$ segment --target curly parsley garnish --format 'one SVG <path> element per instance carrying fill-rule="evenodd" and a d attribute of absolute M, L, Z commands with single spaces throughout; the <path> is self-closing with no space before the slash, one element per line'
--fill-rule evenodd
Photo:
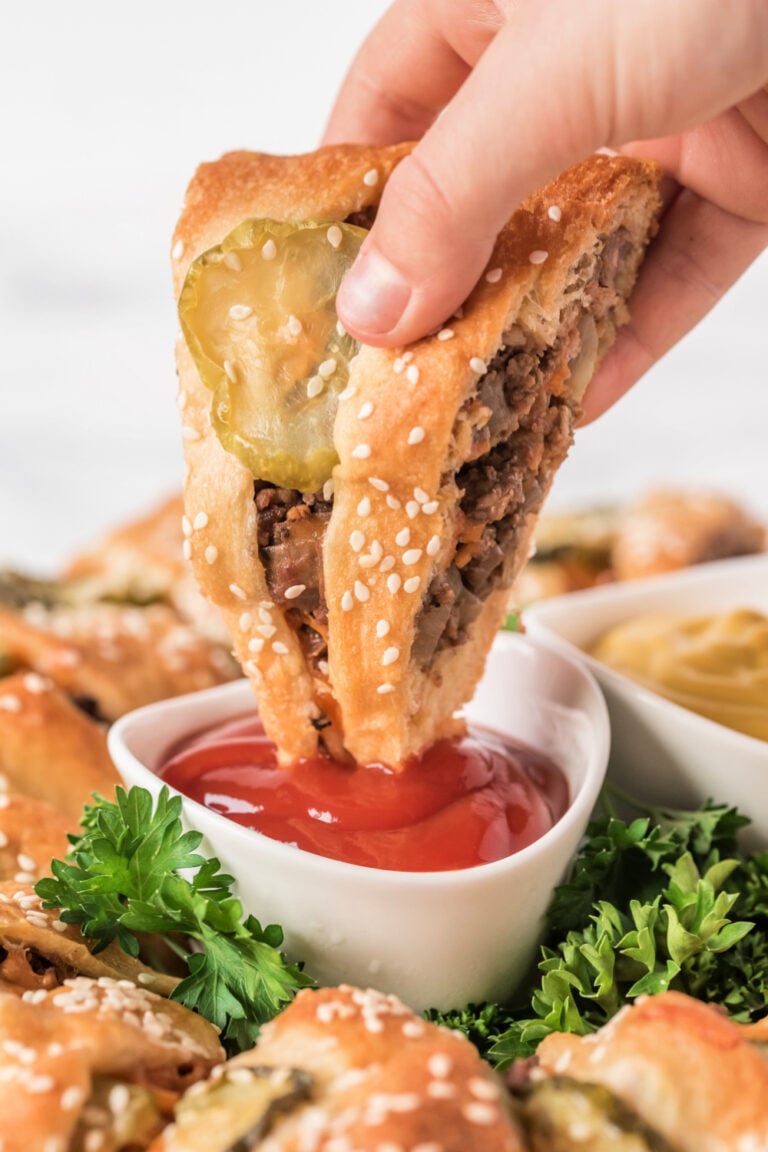
<path fill-rule="evenodd" d="M 252 915 L 244 919 L 241 903 L 230 894 L 234 878 L 219 871 L 220 861 L 196 853 L 203 836 L 199 832 L 182 830 L 180 797 L 171 797 L 166 787 L 161 790 L 155 806 L 148 790 L 134 787 L 127 791 L 117 788 L 115 803 L 99 797 L 84 810 L 80 834 L 70 837 L 73 846 L 65 861 L 52 861 L 53 878 L 42 879 L 35 887 L 46 908 L 59 908 L 61 921 L 79 926 L 98 952 L 115 939 L 126 954 L 138 956 L 139 944 L 136 933 L 159 933 L 186 963 L 189 973 L 172 992 L 172 998 L 197 1011 L 221 1029 L 223 1041 L 231 1053 L 253 1047 L 261 1024 L 275 1016 L 291 999 L 299 988 L 313 983 L 297 965 L 289 964 L 279 950 L 284 935 L 276 924 L 263 928 Z"/>
<path fill-rule="evenodd" d="M 543 1037 L 557 1030 L 583 1035 L 597 1030 L 623 1006 L 641 995 L 673 988 L 726 1007 L 736 1020 L 747 1021 L 763 1016 L 768 998 L 768 853 L 745 854 L 737 850 L 736 832 L 749 822 L 732 808 L 707 805 L 695 812 L 647 808 L 644 816 L 625 822 L 611 812 L 592 822 L 569 880 L 556 890 L 548 915 L 548 925 L 537 976 L 529 987 L 526 1001 L 512 1008 L 484 1004 L 446 1013 L 431 1012 L 429 1018 L 465 1032 L 491 1061 L 503 1070 L 517 1057 L 531 1055 Z"/>

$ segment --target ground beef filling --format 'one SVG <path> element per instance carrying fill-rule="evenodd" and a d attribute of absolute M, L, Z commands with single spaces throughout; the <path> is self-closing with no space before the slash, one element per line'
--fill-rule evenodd
<path fill-rule="evenodd" d="M 462 644 L 491 591 L 511 584 L 519 535 L 526 530 L 529 515 L 538 513 L 553 472 L 568 451 L 574 414 L 562 394 L 562 364 L 573 361 L 580 351 L 582 306 L 574 304 L 563 315 L 560 336 L 552 348 L 541 351 L 530 345 L 501 347 L 465 404 L 460 418 L 469 420 L 473 428 L 472 447 L 453 479 L 460 495 L 456 551 L 451 565 L 433 577 L 417 621 L 412 658 L 427 670 L 442 649 Z M 255 481 L 255 500 L 258 512 L 258 545 L 270 592 L 297 633 L 307 662 L 319 670 L 327 657 L 327 607 L 323 582 L 322 543 L 333 505 L 319 493 L 307 494 Z M 621 281 L 623 258 L 632 241 L 621 228 L 607 240 L 596 270 L 585 288 L 597 320 L 610 317 L 623 298 Z M 353 217 L 349 221 L 370 227 L 372 211 Z"/>

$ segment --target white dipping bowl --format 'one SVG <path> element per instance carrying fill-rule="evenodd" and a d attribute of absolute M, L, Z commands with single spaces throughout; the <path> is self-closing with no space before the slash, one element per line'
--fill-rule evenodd
<path fill-rule="evenodd" d="M 602 784 L 608 759 L 609 729 L 605 704 L 596 683 L 583 664 L 522 637 L 500 634 L 492 649 L 485 675 L 467 712 L 468 718 L 547 753 L 567 775 L 571 804 L 557 824 L 536 842 L 504 860 L 458 871 L 412 873 L 363 867 L 315 855 L 243 827 L 183 796 L 184 824 L 205 834 L 202 850 L 219 858 L 225 871 L 235 875 L 243 907 L 262 922 L 282 925 L 288 956 L 305 961 L 307 972 L 321 984 L 353 983 L 397 994 L 414 1009 L 458 1007 L 473 1001 L 505 999 L 522 979 L 534 960 L 552 891 L 567 872 Z M 156 795 L 163 785 L 156 772 L 174 746 L 193 734 L 241 715 L 255 706 L 249 683 L 242 681 L 144 707 L 125 716 L 111 728 L 108 747 L 126 785 L 141 785 Z"/>
<path fill-rule="evenodd" d="M 585 654 L 611 627 L 646 613 L 670 612 L 688 616 L 715 614 L 738 608 L 752 608 L 768 614 L 768 554 L 702 565 L 645 580 L 608 585 L 539 602 L 526 609 L 525 621 L 529 634 L 569 656 L 581 658 L 598 679 L 608 703 L 611 725 L 611 753 L 607 779 L 639 800 L 659 806 L 696 807 L 708 799 L 737 807 L 754 822 L 742 835 L 742 843 L 749 848 L 768 847 L 768 743 L 737 732 L 676 705 Z"/>

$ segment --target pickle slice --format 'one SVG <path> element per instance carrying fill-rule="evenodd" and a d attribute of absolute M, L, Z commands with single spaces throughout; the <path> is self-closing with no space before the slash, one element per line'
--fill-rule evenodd
<path fill-rule="evenodd" d="M 338 458 L 333 445 L 333 427 L 339 396 L 348 382 L 349 365 L 359 345 L 338 326 L 334 300 L 341 280 L 351 266 L 367 233 L 359 227 L 327 222 L 283 222 L 263 219 L 244 221 L 217 246 L 202 254 L 190 267 L 178 303 L 183 332 L 203 382 L 213 391 L 211 422 L 223 446 L 238 457 L 257 479 L 304 492 L 315 492 L 327 481 Z"/>

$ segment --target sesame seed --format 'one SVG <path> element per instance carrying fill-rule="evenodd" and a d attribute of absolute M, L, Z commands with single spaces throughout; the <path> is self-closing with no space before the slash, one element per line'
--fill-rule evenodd
<path fill-rule="evenodd" d="M 417 501 L 413 500 L 407 502 L 405 508 L 406 514 L 409 519 L 414 519 L 418 514 L 421 507 Z"/>
<path fill-rule="evenodd" d="M 413 494 L 416 501 L 420 504 L 426 504 L 429 500 L 429 495 L 422 487 L 416 487 Z"/>
<path fill-rule="evenodd" d="M 324 379 L 328 379 L 336 370 L 337 366 L 337 362 L 335 358 L 331 357 L 322 362 L 319 366 L 318 371 L 319 375 Z"/>
<path fill-rule="evenodd" d="M 559 206 L 555 205 L 551 205 L 548 210 L 548 217 L 552 220 L 556 222 L 560 221 L 562 217 L 562 212 Z"/>
<path fill-rule="evenodd" d="M 265 623 L 257 626 L 257 631 L 266 639 L 271 639 L 275 634 L 277 630 L 273 624 Z"/>
<path fill-rule="evenodd" d="M 409 350 L 403 354 L 402 359 L 403 364 L 407 364 L 411 362 L 414 357 L 414 352 L 411 350 Z"/>
<path fill-rule="evenodd" d="M 425 1026 L 422 1020 L 416 1019 L 404 1021 L 401 1031 L 403 1035 L 407 1038 L 417 1039 L 423 1037 L 425 1030 Z"/>
<path fill-rule="evenodd" d="M 440 546 L 440 537 L 436 534 L 432 536 L 427 544 L 426 549 L 427 554 L 431 557 L 435 556 L 439 552 Z"/>
<path fill-rule="evenodd" d="M 446 341 L 454 337 L 454 331 L 449 328 L 442 328 L 437 334 L 437 339 L 440 341 Z"/>
<path fill-rule="evenodd" d="M 295 599 L 302 595 L 306 590 L 306 585 L 302 584 L 297 584 L 289 587 L 285 590 L 284 595 L 285 599 L 290 600 Z"/>
<path fill-rule="evenodd" d="M 189 540 L 185 539 L 182 544 L 182 554 L 185 560 L 191 560 L 191 545 Z"/>
<path fill-rule="evenodd" d="M 393 646 L 386 649 L 382 657 L 381 662 L 383 666 L 389 666 L 398 660 L 400 653 L 398 648 Z"/>
<path fill-rule="evenodd" d="M 229 584 L 229 591 L 237 598 L 241 600 L 246 600 L 247 596 L 246 592 L 236 583 Z"/>
<path fill-rule="evenodd" d="M 402 555 L 403 563 L 407 566 L 411 566 L 417 563 L 421 557 L 422 553 L 422 549 L 409 549 Z"/>
<path fill-rule="evenodd" d="M 445 1081 L 432 1081 L 427 1084 L 427 1096 L 432 1097 L 433 1100 L 452 1100 L 456 1095 L 456 1086 Z"/>
<path fill-rule="evenodd" d="M 361 443 L 354 448 L 352 452 L 352 456 L 357 459 L 367 459 L 371 454 L 371 448 L 369 444 Z"/>
<path fill-rule="evenodd" d="M 271 617 L 272 603 L 262 603 L 258 609 L 258 615 L 263 624 L 271 624 Z"/>
<path fill-rule="evenodd" d="M 205 549 L 204 558 L 209 565 L 213 565 L 216 561 L 218 557 L 218 550 L 216 546 L 210 545 Z"/>
<path fill-rule="evenodd" d="M 439 502 L 435 500 L 436 501 L 430 501 L 422 505 L 422 512 L 428 515 L 432 515 L 437 511 L 439 506 Z"/>
<path fill-rule="evenodd" d="M 402 358 L 399 357 L 394 360 L 393 366 L 393 370 L 395 374 L 400 374 L 403 370 L 405 366 L 404 362 Z"/>
<path fill-rule="evenodd" d="M 18 697 L 17 697 L 7 693 L 0 697 L 0 710 L 12 712 L 19 712 L 21 709 L 21 702 Z"/>
<path fill-rule="evenodd" d="M 453 1067 L 453 1061 L 444 1053 L 437 1052 L 432 1054 L 427 1061 L 427 1067 L 429 1072 L 433 1077 L 440 1078 L 444 1078 L 451 1074 Z"/>
<path fill-rule="evenodd" d="M 323 675 L 327 676 L 329 672 L 329 665 L 327 661 L 323 660 L 318 660 L 317 665 L 318 671 Z"/>
<path fill-rule="evenodd" d="M 303 323 L 294 315 L 290 313 L 286 325 L 290 335 L 297 337 L 303 330 Z"/>
<path fill-rule="evenodd" d="M 335 249 L 339 247 L 342 241 L 343 236 L 341 228 L 338 225 L 334 224 L 327 230 L 326 238 L 330 245 Z"/>
<path fill-rule="evenodd" d="M 28 855 L 21 853 L 17 855 L 17 861 L 20 868 L 31 872 L 35 871 L 38 866 L 36 861 Z M 47 923 L 47 917 L 46 919 L 46 925 Z"/>
<path fill-rule="evenodd" d="M 383 549 L 380 543 L 377 539 L 374 539 L 371 544 L 370 549 L 370 553 L 376 563 L 381 559 L 383 553 Z"/>
<path fill-rule="evenodd" d="M 462 1106 L 462 1115 L 471 1123 L 478 1125 L 489 1125 L 495 1123 L 499 1117 L 499 1113 L 497 1108 L 490 1104 L 477 1101 L 471 1101 Z"/>
<path fill-rule="evenodd" d="M 380 619 L 376 625 L 376 636 L 383 639 L 390 631 L 390 625 L 388 621 L 384 619 Z"/>
<path fill-rule="evenodd" d="M 365 535 L 358 529 L 356 529 L 350 534 L 349 541 L 350 546 L 355 553 L 359 553 L 365 545 Z"/>
<path fill-rule="evenodd" d="M 487 282 L 493 284 L 499 282 L 502 275 L 502 270 L 499 266 L 492 269 L 486 274 L 485 278 Z"/>
<path fill-rule="evenodd" d="M 182 533 L 187 538 L 192 532 L 192 526 L 188 518 L 184 515 L 181 520 Z"/>
<path fill-rule="evenodd" d="M 383 558 L 379 567 L 379 570 L 383 573 L 390 571 L 395 566 L 396 560 L 393 555 L 388 555 Z"/>
<path fill-rule="evenodd" d="M 334 481 L 330 479 L 324 483 L 322 491 L 323 498 L 326 502 L 330 502 L 334 494 Z"/>
<path fill-rule="evenodd" d="M 83 1090 L 76 1086 L 70 1086 L 64 1090 L 60 1099 L 61 1108 L 65 1111 L 72 1110 L 79 1107 L 84 1102 L 85 1094 Z"/>
<path fill-rule="evenodd" d="M 472 1077 L 467 1083 L 470 1093 L 478 1099 L 486 1101 L 496 1101 L 499 1097 L 499 1090 L 496 1084 L 482 1077 Z"/>
<path fill-rule="evenodd" d="M 371 554 L 365 554 L 359 558 L 358 563 L 359 566 L 365 569 L 373 568 L 377 562 L 376 557 Z"/>
<path fill-rule="evenodd" d="M 178 392 L 177 401 L 177 405 L 180 411 L 183 411 L 186 406 L 188 398 L 186 391 L 182 390 Z"/>
<path fill-rule="evenodd" d="M 273 239 L 269 238 L 264 244 L 261 250 L 261 254 L 264 260 L 271 261 L 276 256 L 276 245 Z"/>
<path fill-rule="evenodd" d="M 363 177 L 363 183 L 369 187 L 373 187 L 378 183 L 379 175 L 377 169 L 373 168 L 368 170 Z"/>
<path fill-rule="evenodd" d="M 414 426 L 410 431 L 407 440 L 408 445 L 415 445 L 421 443 L 425 437 L 425 430 L 420 426 Z"/>
<path fill-rule="evenodd" d="M 377 688 L 377 693 L 381 695 L 389 694 L 395 691 L 395 687 L 390 683 L 381 683 Z"/>
<path fill-rule="evenodd" d="M 420 373 L 417 365 L 411 363 L 406 370 L 406 376 L 410 383 L 415 384 L 418 382 Z"/>
<path fill-rule="evenodd" d="M 5 832 L 0 831 L 0 848 L 7 847 L 9 842 L 8 837 Z"/>
<path fill-rule="evenodd" d="M 230 270 L 237 272 L 242 272 L 242 263 L 237 253 L 232 250 L 224 255 L 223 262 Z"/>
<path fill-rule="evenodd" d="M 543 250 L 533 250 L 529 256 L 529 262 L 534 265 L 538 265 L 544 263 L 548 257 L 548 252 Z"/>
<path fill-rule="evenodd" d="M 401 547 L 405 547 L 410 541 L 410 529 L 406 526 L 396 535 L 395 540 L 396 544 Z"/>
<path fill-rule="evenodd" d="M 340 320 L 337 320 L 336 327 L 336 331 L 339 336 L 343 338 L 346 334 L 346 330 Z"/>
<path fill-rule="evenodd" d="M 172 251 L 172 257 L 176 262 L 181 258 L 184 252 L 184 244 L 182 240 L 178 239 L 173 246 Z"/>
<path fill-rule="evenodd" d="M 417 591 L 420 585 L 421 580 L 419 576 L 414 576 L 405 580 L 403 586 L 406 593 L 413 593 Z"/>
<path fill-rule="evenodd" d="M 360 581 L 355 581 L 354 586 L 354 592 L 356 599 L 362 603 L 367 602 L 370 596 L 370 592 L 367 586 Z"/>
<path fill-rule="evenodd" d="M 34 694 L 39 694 L 51 687 L 53 682 L 35 672 L 29 672 L 24 675 L 23 680 L 24 686 L 29 693 Z"/>
<path fill-rule="evenodd" d="M 395 594 L 400 589 L 402 581 L 399 574 L 392 572 L 387 579 L 387 587 L 391 594 Z"/>
<path fill-rule="evenodd" d="M 356 386 L 350 384 L 339 394 L 339 401 L 345 401 L 352 398 L 357 394 L 357 390 Z"/>
<path fill-rule="evenodd" d="M 371 503 L 370 498 L 366 496 L 360 500 L 357 506 L 357 514 L 362 517 L 367 517 L 371 511 Z"/>
<path fill-rule="evenodd" d="M 228 380 L 233 383 L 237 383 L 237 376 L 236 369 L 231 360 L 225 358 L 223 366 L 225 374 Z"/>
<path fill-rule="evenodd" d="M 320 376 L 315 375 L 308 381 L 306 390 L 308 398 L 315 398 L 323 392 L 325 385 L 323 380 Z"/>
<path fill-rule="evenodd" d="M 374 412 L 374 405 L 369 401 L 365 401 L 360 408 L 357 415 L 359 420 L 365 420 Z"/>
<path fill-rule="evenodd" d="M 481 357 L 473 356 L 469 362 L 470 367 L 472 371 L 481 375 L 486 373 L 487 368 L 486 363 Z"/>
<path fill-rule="evenodd" d="M 274 653 L 280 655 L 287 655 L 289 651 L 288 647 L 284 643 L 280 641 L 274 641 L 271 646 Z"/>
<path fill-rule="evenodd" d="M 195 517 L 193 521 L 193 528 L 196 530 L 200 530 L 206 527 L 209 521 L 208 515 L 204 511 L 200 511 Z"/>
<path fill-rule="evenodd" d="M 230 317 L 235 320 L 242 320 L 247 318 L 252 314 L 253 310 L 250 305 L 236 304 L 230 307 L 229 312 Z"/>
<path fill-rule="evenodd" d="M 389 491 L 389 483 L 377 477 L 368 477 L 368 483 L 379 491 L 385 493 Z"/>
<path fill-rule="evenodd" d="M 389 493 L 386 498 L 386 502 L 388 507 L 393 510 L 399 510 L 402 506 L 401 501 Z"/>
<path fill-rule="evenodd" d="M 348 612 L 354 607 L 354 600 L 351 592 L 348 590 L 343 593 L 341 600 L 341 607 L 343 611 Z"/>

